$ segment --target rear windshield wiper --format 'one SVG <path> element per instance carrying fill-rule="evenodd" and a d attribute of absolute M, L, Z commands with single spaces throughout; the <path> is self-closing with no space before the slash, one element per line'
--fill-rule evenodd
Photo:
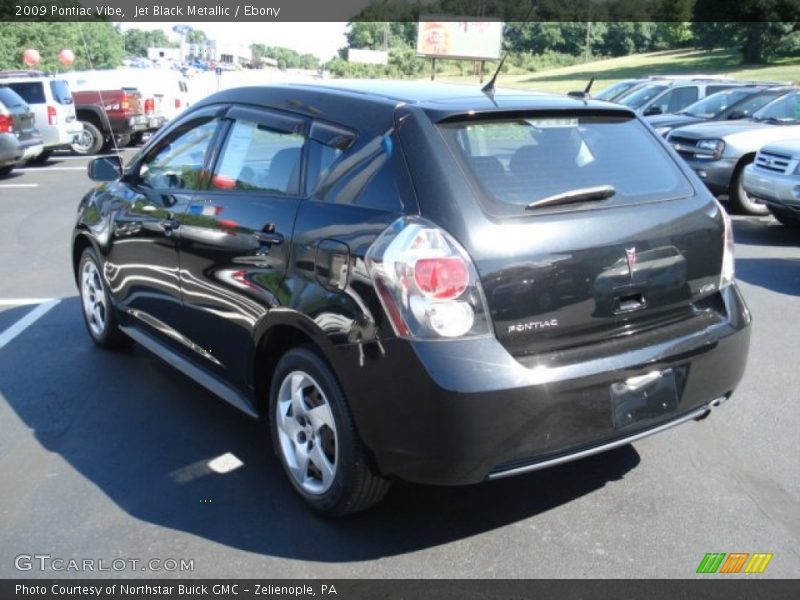
<path fill-rule="evenodd" d="M 602 185 L 598 186 L 577 189 L 545 197 L 534 201 L 525 206 L 525 210 L 543 207 L 590 201 L 598 201 L 607 199 L 613 197 L 616 193 L 615 187 L 609 185 Z"/>

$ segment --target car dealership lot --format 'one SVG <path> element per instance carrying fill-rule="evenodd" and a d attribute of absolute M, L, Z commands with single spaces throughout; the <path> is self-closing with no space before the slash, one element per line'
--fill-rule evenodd
<path fill-rule="evenodd" d="M 40 570 L 16 571 L 15 556 L 46 553 L 55 558 L 106 560 L 193 559 L 194 577 L 682 577 L 692 575 L 706 552 L 772 552 L 774 556 L 763 576 L 795 576 L 800 568 L 800 435 L 800 372 L 796 346 L 800 335 L 800 236 L 769 219 L 736 218 L 737 276 L 755 319 L 748 372 L 735 396 L 703 422 L 691 423 L 600 456 L 529 475 L 467 488 L 439 488 L 397 484 L 385 502 L 371 511 L 333 523 L 311 515 L 293 495 L 261 427 L 137 346 L 119 354 L 96 349 L 85 332 L 71 271 L 69 239 L 78 199 L 91 185 L 85 174 L 86 160 L 57 155 L 47 166 L 16 170 L 0 183 L 0 459 L 0 577 L 41 576 Z M 178 571 L 142 571 L 139 566 L 120 571 L 125 576 L 176 576 Z M 46 571 L 46 575 L 93 575 L 88 573 Z"/>

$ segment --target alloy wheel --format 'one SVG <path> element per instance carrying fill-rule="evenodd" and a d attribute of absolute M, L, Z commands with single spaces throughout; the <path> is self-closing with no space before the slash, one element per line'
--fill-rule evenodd
<path fill-rule="evenodd" d="M 325 493 L 330 487 L 335 477 L 338 461 L 338 450 L 336 426 L 330 404 L 318 383 L 307 373 L 300 371 L 292 371 L 283 379 L 278 393 L 276 422 L 279 440 L 278 446 L 290 473 L 297 485 L 308 494 L 317 495 Z"/>
<path fill-rule="evenodd" d="M 103 284 L 97 267 L 92 260 L 87 260 L 84 264 L 81 275 L 81 297 L 83 308 L 87 323 L 92 333 L 96 337 L 100 337 L 103 333 L 105 329 L 108 309 Z"/>

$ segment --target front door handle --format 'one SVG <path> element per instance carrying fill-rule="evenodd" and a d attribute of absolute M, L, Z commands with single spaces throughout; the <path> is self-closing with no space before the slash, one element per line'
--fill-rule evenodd
<path fill-rule="evenodd" d="M 167 218 L 162 220 L 160 224 L 163 229 L 168 232 L 174 231 L 180 227 L 180 222 L 176 218 L 172 217 Z"/>
<path fill-rule="evenodd" d="M 284 241 L 284 237 L 282 234 L 275 232 L 267 232 L 262 231 L 258 232 L 254 232 L 253 237 L 261 243 L 271 245 L 276 245 L 280 244 Z"/>

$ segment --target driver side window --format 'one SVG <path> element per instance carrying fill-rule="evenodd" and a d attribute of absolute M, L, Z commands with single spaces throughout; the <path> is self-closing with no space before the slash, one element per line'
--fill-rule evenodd
<path fill-rule="evenodd" d="M 211 119 L 203 122 L 192 122 L 180 127 L 156 146 L 142 162 L 139 171 L 139 182 L 146 187 L 157 190 L 195 190 L 204 189 L 206 176 L 203 168 L 205 164 L 208 151 L 219 123 L 218 119 Z"/>

